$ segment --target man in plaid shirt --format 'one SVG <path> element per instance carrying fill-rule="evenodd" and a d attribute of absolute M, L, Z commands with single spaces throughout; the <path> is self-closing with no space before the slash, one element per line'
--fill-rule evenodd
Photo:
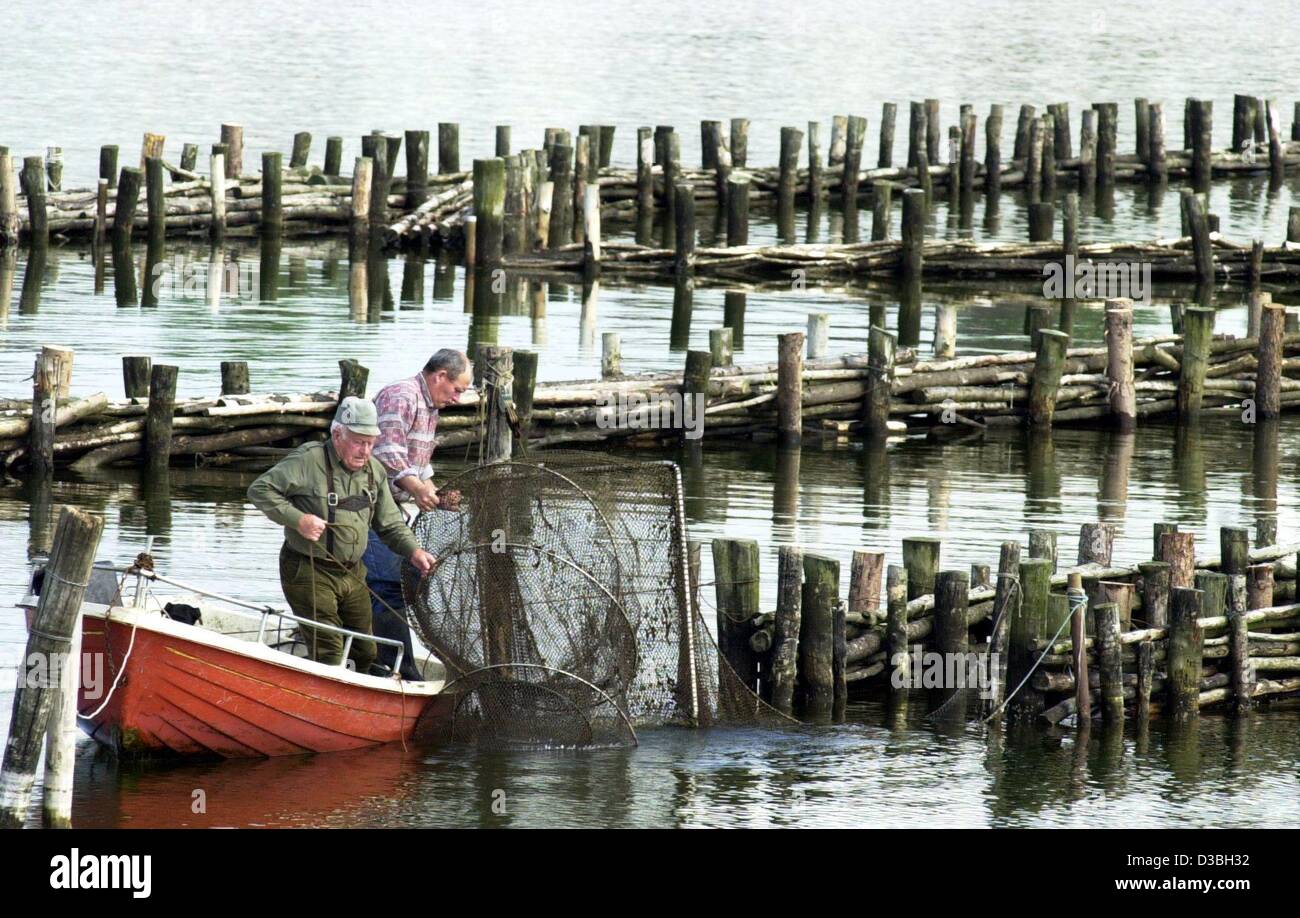
<path fill-rule="evenodd" d="M 378 414 L 379 435 L 372 454 L 384 466 L 393 497 L 409 515 L 439 508 L 457 510 L 460 494 L 455 491 L 440 494 L 433 483 L 431 462 L 439 409 L 457 402 L 471 384 L 470 363 L 465 353 L 451 349 L 440 349 L 429 359 L 420 373 L 385 386 L 374 399 Z M 417 680 L 422 678 L 413 660 L 410 631 L 407 622 L 386 607 L 401 610 L 404 606 L 400 582 L 400 559 L 371 533 L 363 561 L 367 571 L 367 584 L 377 598 L 372 599 L 373 634 L 402 640 L 405 647 L 401 672 L 403 678 Z M 396 651 L 388 645 L 378 645 L 378 662 L 392 668 Z"/>

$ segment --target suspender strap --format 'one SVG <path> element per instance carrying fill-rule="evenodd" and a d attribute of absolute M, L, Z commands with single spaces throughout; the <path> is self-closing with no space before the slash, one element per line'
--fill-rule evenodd
<path fill-rule="evenodd" d="M 334 479 L 332 463 L 329 453 L 329 444 L 322 446 L 324 458 L 327 488 L 326 503 L 326 551 L 331 558 L 335 556 L 334 547 L 334 532 L 335 514 L 338 498 L 334 485 Z"/>

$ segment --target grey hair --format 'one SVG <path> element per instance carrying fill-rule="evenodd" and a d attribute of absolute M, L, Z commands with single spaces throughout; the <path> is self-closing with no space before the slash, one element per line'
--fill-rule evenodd
<path fill-rule="evenodd" d="M 468 371 L 470 362 L 464 353 L 455 349 L 443 348 L 435 352 L 426 363 L 423 369 L 423 373 L 433 373 L 441 370 L 446 372 L 449 377 L 458 378 Z"/>

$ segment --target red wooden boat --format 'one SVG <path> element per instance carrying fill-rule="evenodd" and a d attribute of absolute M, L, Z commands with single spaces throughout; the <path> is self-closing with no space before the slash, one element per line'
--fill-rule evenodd
<path fill-rule="evenodd" d="M 345 750 L 413 739 L 418 723 L 423 732 L 452 717 L 456 695 L 443 694 L 444 672 L 438 660 L 417 651 L 417 666 L 427 677 L 421 682 L 369 675 L 305 659 L 292 614 L 206 592 L 161 596 L 150 589 L 155 581 L 184 586 L 152 572 L 97 565 L 82 611 L 82 676 L 78 708 L 81 727 L 96 740 L 127 756 L 170 754 L 189 756 L 258 757 Z M 134 581 L 134 597 L 129 604 L 122 600 L 123 582 Z M 31 596 L 23 604 L 30 618 L 36 604 Z M 200 615 L 193 625 L 185 621 L 196 608 Z"/>

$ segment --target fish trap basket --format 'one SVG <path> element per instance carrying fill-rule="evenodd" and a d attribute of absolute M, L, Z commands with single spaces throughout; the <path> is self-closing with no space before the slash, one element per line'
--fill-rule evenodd
<path fill-rule="evenodd" d="M 440 560 L 434 572 L 423 579 L 408 565 L 402 566 L 409 623 L 448 668 L 447 692 L 455 696 L 454 714 L 425 735 L 495 745 L 630 745 L 641 726 L 785 723 L 789 721 L 758 698 L 722 659 L 695 605 L 689 579 L 680 470 L 671 462 L 622 462 L 598 454 L 549 452 L 539 461 L 508 461 L 471 468 L 442 486 L 462 492 L 460 512 L 434 511 L 421 514 L 413 527 L 418 543 Z"/>

